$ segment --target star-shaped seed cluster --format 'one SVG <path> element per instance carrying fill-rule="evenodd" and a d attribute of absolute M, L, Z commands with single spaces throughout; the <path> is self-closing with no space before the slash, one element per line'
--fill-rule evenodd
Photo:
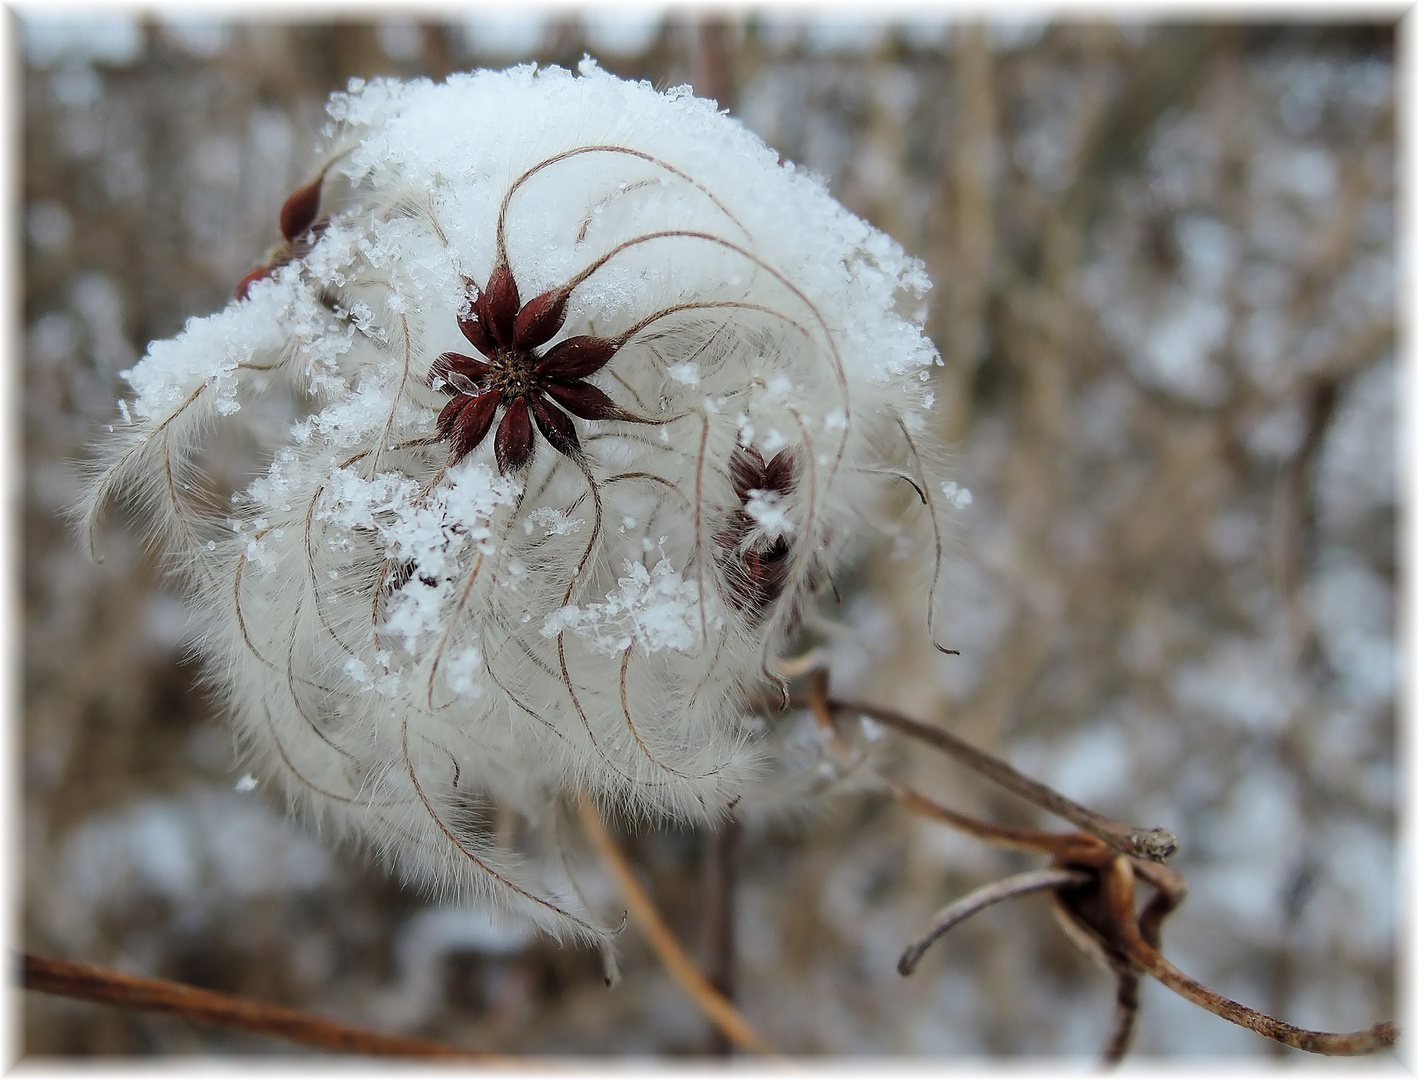
<path fill-rule="evenodd" d="M 495 436 L 494 449 L 499 469 L 505 474 L 522 469 L 531 460 L 534 448 L 533 424 L 554 449 L 572 459 L 581 457 L 581 443 L 570 414 L 588 420 L 641 420 L 619 408 L 605 392 L 585 381 L 612 360 L 622 342 L 589 335 L 568 337 L 539 353 L 564 327 L 569 288 L 550 289 L 522 305 L 512 271 L 502 262 L 492 272 L 481 292 L 471 282 L 468 287 L 469 313 L 458 318 L 459 328 L 480 356 L 475 357 L 451 352 L 440 355 L 430 368 L 429 385 L 454 394 L 437 419 L 438 434 L 450 444 L 453 463 L 479 447 L 491 429 L 501 407 L 504 411 Z"/>

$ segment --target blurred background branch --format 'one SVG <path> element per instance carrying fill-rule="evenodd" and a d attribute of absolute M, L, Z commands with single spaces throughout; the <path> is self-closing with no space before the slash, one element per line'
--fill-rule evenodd
<path fill-rule="evenodd" d="M 422 1039 L 383 1035 L 377 1032 L 335 1023 L 317 1016 L 224 995 L 173 982 L 139 977 L 26 953 L 22 959 L 22 985 L 28 990 L 130 1009 L 167 1013 L 204 1023 L 237 1028 L 340 1053 L 509 1063 L 512 1059 L 496 1057 Z"/>

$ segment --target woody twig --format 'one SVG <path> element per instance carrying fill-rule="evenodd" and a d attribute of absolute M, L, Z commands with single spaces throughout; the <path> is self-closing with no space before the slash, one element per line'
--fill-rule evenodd
<path fill-rule="evenodd" d="M 472 1061 L 503 1066 L 517 1062 L 516 1058 L 462 1049 L 442 1043 L 412 1037 L 383 1034 L 358 1027 L 342 1024 L 305 1012 L 223 994 L 172 981 L 136 976 L 49 957 L 23 954 L 21 984 L 29 990 L 143 1011 L 166 1013 L 206 1023 L 254 1032 L 340 1053 Z"/>
<path fill-rule="evenodd" d="M 663 920 L 604 824 L 595 806 L 583 795 L 578 807 L 583 828 L 613 874 L 625 900 L 631 918 L 646 937 L 667 971 L 718 1029 L 739 1049 L 756 1054 L 771 1054 L 772 1050 L 737 1009 L 700 972 Z"/>
<path fill-rule="evenodd" d="M 858 702 L 829 700 L 828 707 L 834 713 L 856 713 L 927 743 L 1018 796 L 1060 817 L 1100 840 L 1121 854 L 1156 862 L 1164 862 L 1177 852 L 1177 841 L 1171 832 L 1160 828 L 1147 828 L 1115 822 L 1019 772 L 1006 762 L 970 744 L 941 728 L 914 720 L 888 709 Z"/>

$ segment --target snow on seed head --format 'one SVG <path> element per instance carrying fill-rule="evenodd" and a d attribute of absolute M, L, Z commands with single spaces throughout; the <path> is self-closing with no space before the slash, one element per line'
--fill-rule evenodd
<path fill-rule="evenodd" d="M 517 905 L 555 934 L 602 935 L 565 883 L 513 863 L 466 807 L 490 799 L 543 830 L 561 801 L 582 792 L 628 811 L 705 821 L 744 795 L 762 771 L 744 705 L 813 614 L 836 566 L 894 527 L 887 514 L 899 481 L 924 469 L 917 441 L 929 398 L 922 378 L 938 359 L 915 314 L 928 283 L 920 265 L 707 101 L 614 78 L 587 61 L 578 73 L 529 67 L 451 76 L 447 82 L 374 80 L 332 98 L 324 164 L 280 214 L 284 243 L 224 310 L 153 346 L 125 375 L 136 396 L 85 509 L 90 529 L 104 500 L 125 488 L 176 554 L 217 628 L 204 648 L 251 747 L 293 796 L 422 880 Z M 264 471 L 215 519 L 198 497 L 201 459 L 214 431 L 229 428 L 266 452 Z M 934 528 L 937 504 L 924 477 L 918 488 Z"/>

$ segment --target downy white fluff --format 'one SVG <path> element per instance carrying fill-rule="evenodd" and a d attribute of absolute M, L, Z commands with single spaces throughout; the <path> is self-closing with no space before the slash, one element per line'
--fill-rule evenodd
<path fill-rule="evenodd" d="M 841 559 L 873 529 L 902 474 L 922 470 L 913 440 L 930 400 L 923 383 L 938 355 L 920 330 L 923 267 L 706 100 L 616 79 L 586 61 L 578 74 L 530 66 L 430 81 L 361 83 L 331 99 L 322 178 L 286 205 L 284 254 L 242 285 L 245 297 L 151 348 L 124 376 L 135 391 L 85 506 L 87 530 L 109 497 L 125 490 L 175 556 L 213 628 L 201 648 L 261 768 L 338 831 L 369 839 L 411 877 L 507 902 L 553 933 L 602 934 L 566 889 L 534 877 L 494 841 L 493 807 L 516 814 L 526 835 L 554 829 L 558 804 L 580 792 L 625 812 L 710 821 L 751 786 L 758 771 L 745 703 L 771 689 L 771 668 Z M 221 507 L 198 464 L 217 438 L 263 451 L 263 473 Z"/>

